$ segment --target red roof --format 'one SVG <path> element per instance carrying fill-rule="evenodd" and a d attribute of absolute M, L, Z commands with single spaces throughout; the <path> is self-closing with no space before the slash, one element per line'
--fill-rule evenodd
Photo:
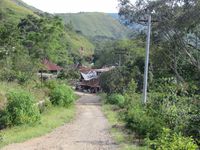
<path fill-rule="evenodd" d="M 46 70 L 47 69 L 49 71 L 58 71 L 63 70 L 63 68 L 53 63 L 46 59 L 44 59 L 42 63 L 44 64 Z"/>

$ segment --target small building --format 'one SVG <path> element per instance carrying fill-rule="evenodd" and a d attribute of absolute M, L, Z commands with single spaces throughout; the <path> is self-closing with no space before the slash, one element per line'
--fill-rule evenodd
<path fill-rule="evenodd" d="M 53 63 L 47 59 L 44 59 L 42 62 L 43 67 L 41 67 L 43 68 L 39 70 L 38 77 L 39 75 L 42 79 L 47 80 L 45 79 L 57 78 L 57 76 L 60 72 L 61 70 L 62 72 L 63 68 L 59 66 L 58 65 Z"/>
<path fill-rule="evenodd" d="M 99 78 L 100 76 L 103 72 L 107 72 L 115 68 L 115 67 L 111 66 L 113 67 L 109 67 L 98 69 L 93 69 L 85 67 L 80 67 L 79 70 L 81 75 L 81 79 L 80 80 L 76 85 L 76 89 L 79 90 L 83 90 L 83 91 L 85 90 L 92 93 L 95 93 L 101 90 Z"/>

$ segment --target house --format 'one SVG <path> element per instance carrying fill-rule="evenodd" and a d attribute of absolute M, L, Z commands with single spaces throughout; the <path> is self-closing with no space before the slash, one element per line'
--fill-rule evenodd
<path fill-rule="evenodd" d="M 42 69 L 39 70 L 38 77 L 39 75 L 42 79 L 47 80 L 45 79 L 57 78 L 57 76 L 60 72 L 61 70 L 62 72 L 63 68 L 59 66 L 58 65 L 53 63 L 47 59 L 44 59 L 42 62 Z"/>
<path fill-rule="evenodd" d="M 83 91 L 85 90 L 92 93 L 95 93 L 101 90 L 100 83 L 100 82 L 99 78 L 102 73 L 105 72 L 109 71 L 115 68 L 115 67 L 111 66 L 113 67 L 109 67 L 98 69 L 93 69 L 85 67 L 84 68 L 83 66 L 79 68 L 80 74 L 81 74 L 81 78 L 79 82 L 76 85 L 76 89 L 79 90 L 83 90 Z"/>

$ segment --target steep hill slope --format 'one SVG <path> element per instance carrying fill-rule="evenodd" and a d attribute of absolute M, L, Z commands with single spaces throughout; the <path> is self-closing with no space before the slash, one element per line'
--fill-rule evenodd
<path fill-rule="evenodd" d="M 17 5 L 17 1 L 9 0 L 0 0 L 0 20 L 4 20 L 13 22 L 17 22 L 22 18 L 26 17 L 29 14 L 36 16 L 37 16 L 32 10 L 28 9 L 27 8 L 20 5 Z M 20 2 L 19 0 L 18 2 Z"/>
<path fill-rule="evenodd" d="M 19 6 L 21 6 L 30 10 L 34 12 L 38 12 L 40 13 L 44 12 L 32 6 L 27 4 L 21 0 L 10 0 L 12 1 Z"/>
<path fill-rule="evenodd" d="M 120 23 L 120 22 L 109 15 L 105 13 L 99 13 L 95 12 L 93 13 L 82 12 L 78 13 L 74 13 L 60 14 L 55 14 L 62 18 L 66 24 L 72 23 L 76 31 L 80 32 L 88 37 L 101 37 L 117 39 L 123 38 L 127 37 L 128 32 L 130 32 L 130 30 Z"/>

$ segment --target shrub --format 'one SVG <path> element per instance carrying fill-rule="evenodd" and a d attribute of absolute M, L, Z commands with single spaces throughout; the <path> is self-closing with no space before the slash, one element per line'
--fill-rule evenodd
<path fill-rule="evenodd" d="M 6 127 L 9 119 L 8 116 L 7 112 L 4 110 L 0 110 L 0 129 L 2 129 Z"/>
<path fill-rule="evenodd" d="M 168 129 L 163 129 L 162 133 L 160 137 L 153 141 L 150 141 L 150 146 L 152 149 L 159 150 L 196 150 L 198 147 L 194 142 L 192 138 L 188 137 L 184 137 L 179 133 L 174 133 Z"/>
<path fill-rule="evenodd" d="M 126 90 L 126 94 L 130 95 L 134 95 L 136 91 L 137 87 L 137 83 L 132 79 L 128 85 Z"/>
<path fill-rule="evenodd" d="M 24 84 L 29 81 L 32 77 L 31 73 L 26 72 L 22 72 L 20 71 L 16 73 L 16 78 L 19 84 L 23 85 Z"/>
<path fill-rule="evenodd" d="M 32 124 L 40 120 L 40 115 L 38 107 L 36 106 L 35 101 L 33 97 L 30 93 L 23 91 L 13 91 L 9 93 L 8 93 L 7 97 L 8 101 L 6 109 L 6 112 L 8 116 L 8 124 L 13 125 L 30 124 Z"/>
<path fill-rule="evenodd" d="M 110 93 L 108 94 L 115 93 L 123 93 L 126 85 L 124 81 L 124 77 L 122 73 L 122 69 L 121 68 L 118 68 L 114 69 L 110 71 L 103 73 L 100 77 L 100 83 L 102 90 L 106 93 Z"/>
<path fill-rule="evenodd" d="M 5 81 L 11 82 L 15 80 L 16 78 L 16 72 L 8 68 L 3 68 L 1 72 L 0 73 L 0 80 Z"/>
<path fill-rule="evenodd" d="M 188 122 L 186 129 L 185 127 L 185 134 L 189 136 L 192 136 L 198 145 L 200 146 L 200 126 L 199 128 L 200 122 L 200 103 L 198 102 L 193 104 L 196 104 L 192 107 L 189 120 L 189 124 Z"/>
<path fill-rule="evenodd" d="M 45 80 L 45 85 L 48 89 L 52 90 L 58 86 L 59 85 L 57 81 L 55 80 L 47 80 L 46 82 Z"/>
<path fill-rule="evenodd" d="M 66 107 L 70 105 L 74 101 L 75 97 L 73 90 L 68 86 L 63 84 L 56 86 L 55 88 L 51 90 L 50 95 L 50 101 L 51 101 L 53 105 L 65 106 Z"/>
<path fill-rule="evenodd" d="M 73 68 L 69 68 L 62 70 L 58 76 L 58 78 L 63 79 L 76 79 L 80 78 L 80 74 L 77 69 Z"/>
<path fill-rule="evenodd" d="M 120 107 L 124 107 L 125 99 L 123 95 L 119 94 L 113 94 L 109 96 L 108 95 L 107 101 L 108 99 L 108 103 L 113 104 L 115 104 L 119 106 Z"/>
<path fill-rule="evenodd" d="M 185 128 L 190 124 L 190 118 L 192 117 L 192 113 L 195 113 L 195 111 L 192 111 L 192 101 L 190 98 L 177 96 L 169 94 L 163 93 L 151 93 L 151 96 L 147 107 L 149 112 L 152 116 L 158 116 L 163 119 L 168 128 L 169 128 L 178 132 L 184 132 Z"/>
<path fill-rule="evenodd" d="M 127 111 L 125 116 L 125 120 L 127 124 L 128 127 L 138 135 L 143 138 L 147 136 L 148 134 L 150 139 L 155 139 L 159 134 L 163 127 L 163 121 L 158 117 L 150 116 L 145 109 L 146 108 L 139 105 L 140 104 L 136 104 L 132 106 L 130 106 L 130 107 Z"/>

